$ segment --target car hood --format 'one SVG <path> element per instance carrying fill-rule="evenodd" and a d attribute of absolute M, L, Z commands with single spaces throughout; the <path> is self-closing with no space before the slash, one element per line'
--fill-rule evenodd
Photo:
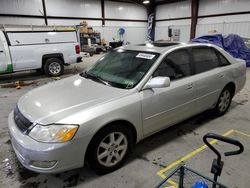
<path fill-rule="evenodd" d="M 61 120 L 61 119 L 80 111 L 85 110 L 110 101 L 119 98 L 129 92 L 127 91 L 129 90 L 116 88 L 109 86 L 84 78 L 79 75 L 77 75 L 62 80 L 53 82 L 32 90 L 20 98 L 17 105 L 21 113 L 32 122 L 44 124 L 56 123 L 56 122 Z"/>

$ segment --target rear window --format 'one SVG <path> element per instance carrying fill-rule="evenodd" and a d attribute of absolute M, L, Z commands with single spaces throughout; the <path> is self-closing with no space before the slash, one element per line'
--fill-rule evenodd
<path fill-rule="evenodd" d="M 219 52 L 218 52 L 220 60 L 221 66 L 223 66 L 230 65 L 230 64 L 226 58 Z"/>
<path fill-rule="evenodd" d="M 192 50 L 194 62 L 195 68 L 196 73 L 201 73 L 215 68 L 219 66 L 219 60 L 215 51 L 211 48 L 193 48 Z"/>

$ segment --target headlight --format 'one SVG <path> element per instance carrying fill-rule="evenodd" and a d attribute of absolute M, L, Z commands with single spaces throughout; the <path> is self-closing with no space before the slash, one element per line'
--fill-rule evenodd
<path fill-rule="evenodd" d="M 71 140 L 74 136 L 78 129 L 78 126 L 76 125 L 59 125 L 61 124 L 55 125 L 57 124 L 51 125 L 45 125 L 47 126 L 37 124 L 34 128 L 30 131 L 29 136 L 34 139 L 40 142 L 65 142 Z"/>

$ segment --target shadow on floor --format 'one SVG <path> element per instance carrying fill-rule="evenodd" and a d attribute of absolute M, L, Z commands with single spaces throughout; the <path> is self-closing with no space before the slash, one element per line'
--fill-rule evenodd
<path fill-rule="evenodd" d="M 20 81 L 36 81 L 36 80 L 49 78 L 44 74 L 40 71 L 33 70 L 29 71 L 25 71 L 13 73 L 5 74 L 0 75 L 0 84 L 11 83 L 11 82 Z M 83 69 L 73 65 L 68 68 L 64 70 L 64 74 L 60 77 L 64 78 L 81 72 L 82 70 Z"/>

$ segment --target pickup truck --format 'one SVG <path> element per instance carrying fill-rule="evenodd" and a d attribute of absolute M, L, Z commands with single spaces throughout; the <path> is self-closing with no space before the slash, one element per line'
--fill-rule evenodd
<path fill-rule="evenodd" d="M 0 30 L 0 74 L 12 73 L 13 72 L 28 70 L 40 70 L 48 76 L 60 76 L 64 71 L 64 65 L 67 65 L 79 62 L 81 62 L 80 49 L 77 37 L 76 31 L 19 31 L 21 30 L 13 31 L 8 31 Z"/>

